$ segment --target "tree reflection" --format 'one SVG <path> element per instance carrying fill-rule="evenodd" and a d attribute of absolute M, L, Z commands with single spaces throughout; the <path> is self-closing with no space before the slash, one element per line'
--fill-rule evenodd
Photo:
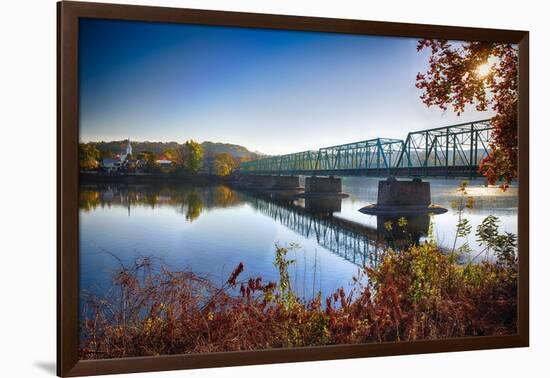
<path fill-rule="evenodd" d="M 203 209 L 203 199 L 199 193 L 195 189 L 186 193 L 184 197 L 185 199 L 184 201 L 186 205 L 187 210 L 185 216 L 188 221 L 192 222 L 197 219 L 198 219 Z"/>
<path fill-rule="evenodd" d="M 136 207 L 143 207 L 154 208 L 166 206 L 173 207 L 183 214 L 188 221 L 192 222 L 199 218 L 204 209 L 215 208 L 223 208 L 241 205 L 242 201 L 238 193 L 224 185 L 195 186 L 185 185 L 138 185 L 116 184 L 99 184 L 97 185 L 84 185 L 80 187 L 79 202 L 79 209 L 86 212 L 92 211 L 98 207 L 113 206 L 125 207 L 129 209 Z"/>

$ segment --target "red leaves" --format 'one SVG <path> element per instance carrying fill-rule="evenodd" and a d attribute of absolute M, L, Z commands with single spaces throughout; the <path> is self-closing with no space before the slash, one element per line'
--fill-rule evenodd
<path fill-rule="evenodd" d="M 432 245 L 427 244 L 398 252 L 386 252 L 376 267 L 362 269 L 369 281 L 360 276 L 354 280 L 356 286 L 348 292 L 341 288 L 327 297 L 324 308 L 319 297 L 309 301 L 298 299 L 297 294 L 291 307 L 284 304 L 274 282 L 263 284 L 260 277 L 237 281 L 244 268 L 241 262 L 232 273 L 227 284 L 220 288 L 190 272 L 172 272 L 164 268 L 146 280 L 141 279 L 144 266 L 140 266 L 140 270 L 128 270 L 116 277 L 113 298 L 90 298 L 81 325 L 83 338 L 79 351 L 81 358 L 86 359 L 163 354 L 217 352 L 236 350 L 258 350 L 268 348 L 426 339 L 515 333 L 517 317 L 517 272 L 513 269 L 488 262 L 471 267 L 475 274 L 469 274 L 464 270 L 455 268 L 453 260 Z"/>
<path fill-rule="evenodd" d="M 239 263 L 239 264 L 234 270 L 227 281 L 227 284 L 233 287 L 236 285 L 236 281 L 237 277 L 241 274 L 244 269 L 244 266 L 242 262 Z"/>
<path fill-rule="evenodd" d="M 416 87 L 422 91 L 420 98 L 428 107 L 437 106 L 443 110 L 450 106 L 457 115 L 462 114 L 468 105 L 474 105 L 478 111 L 493 110 L 497 115 L 491 120 L 494 127 L 492 149 L 488 157 L 481 163 L 480 172 L 485 175 L 491 184 L 501 179 L 505 182 L 502 186 L 504 189 L 517 174 L 517 98 L 518 58 L 517 49 L 509 44 L 478 42 L 465 42 L 458 46 L 447 41 L 423 39 L 418 42 L 417 50 L 430 49 L 429 66 L 427 73 L 418 73 L 416 77 Z M 483 76 L 478 74 L 478 67 L 489 63 L 492 67 L 487 74 Z"/>

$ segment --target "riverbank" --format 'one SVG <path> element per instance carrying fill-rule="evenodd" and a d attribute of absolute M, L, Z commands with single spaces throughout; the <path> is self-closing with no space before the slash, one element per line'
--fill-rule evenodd
<path fill-rule="evenodd" d="M 196 184 L 200 185 L 215 184 L 229 184 L 233 179 L 229 176 L 221 176 L 205 174 L 190 174 L 166 173 L 114 174 L 109 174 L 90 171 L 92 172 L 80 172 L 79 175 L 80 184 L 106 183 L 129 184 L 154 184 L 158 183 L 179 184 Z"/>

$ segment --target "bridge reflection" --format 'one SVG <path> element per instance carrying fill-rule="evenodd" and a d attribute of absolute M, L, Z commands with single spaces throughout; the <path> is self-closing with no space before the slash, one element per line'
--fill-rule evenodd
<path fill-rule="evenodd" d="M 267 215 L 289 229 L 305 237 L 315 239 L 317 244 L 358 266 L 376 266 L 381 252 L 389 247 L 398 250 L 418 242 L 427 235 L 430 222 L 429 215 L 405 218 L 405 226 L 402 219 L 382 217 L 376 218 L 376 224 L 371 226 L 343 218 L 337 215 L 342 209 L 342 199 L 337 197 L 296 199 L 296 195 L 301 191 L 286 190 L 272 191 L 238 191 L 224 185 L 204 186 L 174 186 L 164 185 L 160 186 L 118 185 L 89 185 L 80 187 L 80 209 L 85 212 L 92 211 L 96 208 L 116 206 L 126 208 L 130 217 L 132 207 L 141 206 L 153 208 L 168 206 L 183 214 L 188 222 L 196 221 L 206 209 L 212 209 L 237 207 L 247 203 L 260 213 Z"/>
<path fill-rule="evenodd" d="M 246 193 L 242 194 L 244 199 L 256 210 L 272 218 L 281 224 L 299 234 L 308 238 L 314 238 L 319 245 L 358 266 L 377 266 L 381 252 L 389 247 L 396 249 L 404 248 L 413 243 L 419 243 L 420 239 L 428 234 L 430 219 L 428 215 L 400 219 L 396 218 L 377 217 L 377 226 L 373 227 L 333 215 L 334 212 L 340 212 L 342 199 L 338 198 L 320 198 L 295 201 L 292 192 L 278 193 L 274 192 L 258 193 Z"/>

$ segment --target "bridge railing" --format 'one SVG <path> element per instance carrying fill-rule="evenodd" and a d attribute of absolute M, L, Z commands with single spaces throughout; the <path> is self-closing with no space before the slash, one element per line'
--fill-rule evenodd
<path fill-rule="evenodd" d="M 489 154 L 492 128 L 489 119 L 472 122 L 411 132 L 404 141 L 399 139 L 379 138 L 322 148 L 316 151 L 309 151 L 270 157 L 242 163 L 239 167 L 239 173 L 273 174 L 339 174 L 409 175 L 420 176 L 435 175 L 439 176 L 456 175 L 476 176 L 480 161 Z"/>

